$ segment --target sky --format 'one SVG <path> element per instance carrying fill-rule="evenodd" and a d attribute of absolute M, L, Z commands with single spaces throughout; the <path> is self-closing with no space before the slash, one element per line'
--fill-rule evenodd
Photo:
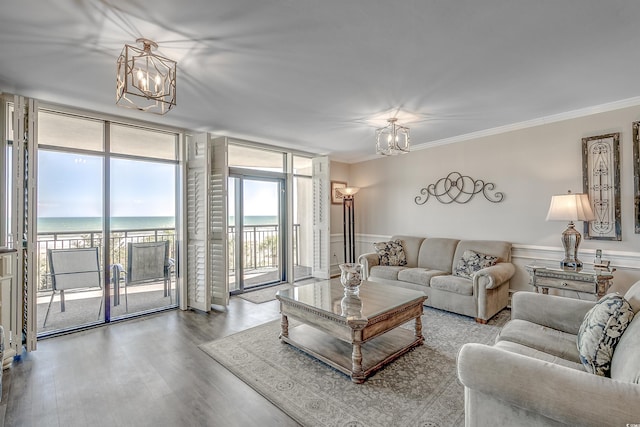
<path fill-rule="evenodd" d="M 244 212 L 245 216 L 278 216 L 278 200 L 277 196 L 278 187 L 277 182 L 271 181 L 261 181 L 248 179 L 244 178 L 243 182 Z M 235 196 L 235 190 L 231 179 L 228 189 L 229 200 L 233 200 Z M 229 202 L 228 207 L 229 216 L 234 216 L 235 214 L 233 203 Z"/>
<path fill-rule="evenodd" d="M 43 150 L 38 151 L 38 217 L 102 217 L 102 180 L 103 170 L 103 157 Z M 175 216 L 175 165 L 111 158 L 111 215 L 115 217 L 148 216 Z M 274 216 L 278 215 L 277 183 L 272 181 L 261 181 L 244 179 L 244 216 Z M 234 204 L 229 202 L 229 215 L 234 215 Z M 231 184 L 229 190 L 229 199 L 233 200 L 234 192 Z"/>
<path fill-rule="evenodd" d="M 102 217 L 102 157 L 40 150 L 38 156 L 38 217 Z M 111 215 L 115 217 L 138 216 L 175 216 L 175 165 L 119 159 L 111 159 Z"/>

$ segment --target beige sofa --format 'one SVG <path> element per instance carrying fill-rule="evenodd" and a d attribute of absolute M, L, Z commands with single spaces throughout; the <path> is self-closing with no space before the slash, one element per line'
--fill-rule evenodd
<path fill-rule="evenodd" d="M 362 265 L 363 279 L 423 291 L 428 296 L 425 305 L 473 317 L 480 323 L 485 323 L 497 313 L 507 306 L 509 297 L 509 281 L 515 272 L 515 267 L 511 262 L 511 244 L 503 241 L 475 240 L 461 240 L 446 238 L 429 238 L 397 235 L 392 237 L 391 241 L 400 240 L 403 244 L 407 264 L 403 266 L 380 265 L 380 257 L 377 252 L 367 253 L 360 256 L 358 262 Z M 499 257 L 497 264 L 477 271 L 471 278 L 459 277 L 452 274 L 461 257 L 467 249 L 480 253 Z"/>
<path fill-rule="evenodd" d="M 596 302 L 528 292 L 516 292 L 512 301 L 512 320 L 503 328 L 494 345 L 465 344 L 458 353 L 458 377 L 464 386 L 465 402 L 465 426 L 627 426 L 640 424 L 640 300 L 640 280 L 623 295 L 635 314 L 614 348 L 610 364 L 610 378 L 587 372 L 580 361 L 577 343 L 577 335 L 586 314 Z"/>

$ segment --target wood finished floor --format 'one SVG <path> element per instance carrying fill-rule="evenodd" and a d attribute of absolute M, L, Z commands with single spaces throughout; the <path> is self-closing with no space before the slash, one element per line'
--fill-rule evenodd
<path fill-rule="evenodd" d="M 0 419 L 7 426 L 83 426 L 297 426 L 296 422 L 200 350 L 197 345 L 279 318 L 279 307 L 277 301 L 255 304 L 233 296 L 227 311 L 207 314 L 175 310 L 72 334 L 39 341 L 37 351 L 25 354 L 9 369 L 4 371 Z"/>

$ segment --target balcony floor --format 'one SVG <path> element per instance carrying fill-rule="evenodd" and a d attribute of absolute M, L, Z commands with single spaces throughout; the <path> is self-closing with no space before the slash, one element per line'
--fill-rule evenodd
<path fill-rule="evenodd" d="M 100 311 L 102 289 L 94 290 L 78 291 L 65 293 L 65 311 L 61 312 L 59 292 L 56 294 L 52 302 L 46 326 L 43 326 L 44 320 L 51 295 L 50 291 L 38 293 L 37 304 L 38 334 L 50 332 L 93 323 L 97 321 L 102 322 L 104 318 L 104 311 Z M 124 287 L 120 286 L 120 305 L 113 306 L 113 294 L 111 304 L 111 319 L 119 318 L 118 317 L 150 310 L 168 307 L 176 304 L 175 283 L 172 282 L 171 297 L 164 297 L 163 282 L 158 282 L 149 284 L 130 286 L 128 290 L 128 312 L 125 307 L 125 300 Z"/>

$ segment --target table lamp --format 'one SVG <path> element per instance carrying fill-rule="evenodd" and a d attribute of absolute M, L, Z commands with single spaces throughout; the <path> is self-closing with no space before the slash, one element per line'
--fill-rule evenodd
<path fill-rule="evenodd" d="M 562 241 L 565 253 L 565 258 L 561 262 L 561 267 L 565 270 L 573 270 L 578 271 L 582 269 L 583 264 L 577 257 L 578 249 L 581 239 L 581 235 L 575 228 L 574 221 L 592 221 L 595 217 L 587 194 L 574 194 L 569 190 L 568 194 L 556 195 L 552 196 L 550 205 L 546 219 L 548 221 L 558 220 L 569 221 L 568 227 L 562 234 Z"/>

